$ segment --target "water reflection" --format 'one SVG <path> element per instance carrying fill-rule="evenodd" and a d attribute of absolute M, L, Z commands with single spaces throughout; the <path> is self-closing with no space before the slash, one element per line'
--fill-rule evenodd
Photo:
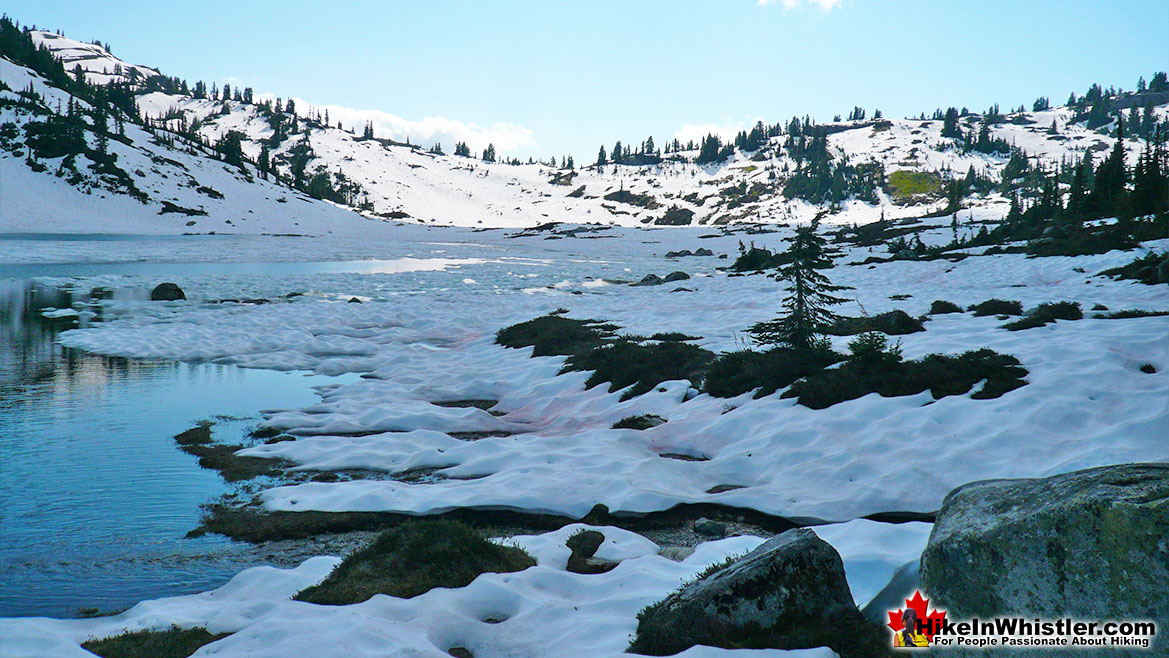
<path fill-rule="evenodd" d="M 104 307 L 91 292 L 12 280 L 0 282 L 0 488 L 0 616 L 33 615 L 72 616 L 81 606 L 115 610 L 145 599 L 215 588 L 256 559 L 220 537 L 183 538 L 197 524 L 200 505 L 228 490 L 215 473 L 199 468 L 194 458 L 176 450 L 171 437 L 199 420 L 216 417 L 215 436 L 234 441 L 259 419 L 258 410 L 306 406 L 318 400 L 312 386 L 336 382 L 333 378 L 214 365 L 104 357 L 66 349 L 52 343 L 59 330 L 101 319 Z M 45 318 L 45 309 L 74 309 L 78 316 Z M 145 292 L 130 290 L 111 293 L 138 296 Z"/>

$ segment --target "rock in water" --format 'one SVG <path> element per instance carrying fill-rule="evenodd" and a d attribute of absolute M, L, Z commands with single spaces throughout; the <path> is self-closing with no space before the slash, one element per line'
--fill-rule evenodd
<path fill-rule="evenodd" d="M 667 275 L 663 280 L 663 282 L 671 282 L 690 279 L 690 276 L 686 272 L 682 271 L 674 271 Z"/>
<path fill-rule="evenodd" d="M 662 278 L 654 274 L 650 273 L 643 277 L 639 282 L 630 284 L 630 286 L 651 286 L 662 285 L 664 282 Z"/>
<path fill-rule="evenodd" d="M 851 596 L 839 553 L 809 529 L 799 528 L 778 535 L 736 561 L 686 585 L 662 601 L 647 608 L 639 616 L 637 635 L 630 647 L 631 652 L 653 655 L 672 655 L 697 644 L 726 648 L 766 648 L 793 649 L 829 646 L 844 658 L 856 656 L 885 656 L 891 654 L 889 635 L 862 617 Z"/>
<path fill-rule="evenodd" d="M 181 288 L 176 284 L 172 282 L 164 282 L 155 287 L 151 293 L 150 301 L 165 301 L 186 300 L 185 294 Z"/>
<path fill-rule="evenodd" d="M 1160 631 L 1169 625 L 1169 464 L 1148 463 L 1100 467 L 1039 479 L 1006 479 L 974 482 L 957 488 L 946 496 L 920 563 L 923 589 L 953 618 L 1019 613 L 1028 617 L 1156 620 Z M 1156 644 L 1169 649 L 1169 639 L 1161 637 Z"/>

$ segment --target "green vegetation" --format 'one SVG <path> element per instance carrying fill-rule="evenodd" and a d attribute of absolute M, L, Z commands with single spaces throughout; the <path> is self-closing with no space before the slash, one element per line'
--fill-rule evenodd
<path fill-rule="evenodd" d="M 825 328 L 825 333 L 832 335 L 841 336 L 855 335 L 875 331 L 890 335 L 900 335 L 925 331 L 923 322 L 898 309 L 873 316 L 853 317 L 840 317 L 831 325 Z"/>
<path fill-rule="evenodd" d="M 183 629 L 176 626 L 164 631 L 148 630 L 132 632 L 101 639 L 93 639 L 82 643 L 82 648 L 103 658 L 187 658 L 206 645 L 226 637 L 229 633 L 211 634 L 204 628 Z"/>
<path fill-rule="evenodd" d="M 406 598 L 417 596 L 437 587 L 455 588 L 466 586 L 482 573 L 519 571 L 535 565 L 535 560 L 520 548 L 501 545 L 490 541 L 477 531 L 461 523 L 447 520 L 422 520 L 404 523 L 380 535 L 368 546 L 350 555 L 322 582 L 297 593 L 296 600 L 325 605 L 345 605 L 362 602 L 377 594 Z"/>
<path fill-rule="evenodd" d="M 533 356 L 572 355 L 583 353 L 613 340 L 615 325 L 601 323 L 595 320 L 581 320 L 566 318 L 554 314 L 540 317 L 508 327 L 497 332 L 496 343 L 511 348 L 533 347 Z"/>
<path fill-rule="evenodd" d="M 1148 285 L 1152 285 L 1169 283 L 1169 252 L 1159 252 L 1151 251 L 1136 258 L 1126 265 L 1101 272 L 1102 275 L 1122 280 L 1135 280 Z"/>
<path fill-rule="evenodd" d="M 1002 300 L 995 298 L 970 306 L 967 310 L 972 312 L 976 316 L 1007 315 L 1023 315 L 1023 310 L 1021 302 L 1014 300 Z"/>
<path fill-rule="evenodd" d="M 1030 310 L 1025 317 L 1002 326 L 1010 331 L 1017 331 L 1042 326 L 1060 320 L 1077 320 L 1082 319 L 1083 313 L 1078 302 L 1065 302 L 1043 303 Z"/>
<path fill-rule="evenodd" d="M 741 350 L 722 354 L 710 364 L 705 373 L 704 390 L 714 397 L 733 397 L 757 389 L 756 397 L 766 396 L 845 358 L 827 348 L 803 351 L 795 350 L 785 347 L 777 347 L 766 351 Z"/>
<path fill-rule="evenodd" d="M 248 446 L 236 444 L 215 443 L 212 438 L 210 421 L 200 421 L 196 426 L 182 432 L 174 437 L 179 449 L 198 458 L 201 467 L 218 471 L 225 481 L 232 482 L 251 479 L 263 475 L 278 475 L 283 472 L 278 468 L 282 463 L 276 460 L 253 457 L 239 456 L 234 453 Z M 276 435 L 263 430 L 256 430 L 271 438 Z"/>
<path fill-rule="evenodd" d="M 934 300 L 931 304 L 929 312 L 930 315 L 957 313 L 962 313 L 963 309 L 959 306 L 951 302 L 943 300 Z"/>
<path fill-rule="evenodd" d="M 893 171 L 888 176 L 888 189 L 892 196 L 899 198 L 906 198 L 919 195 L 934 195 L 941 189 L 941 180 L 937 173 L 931 172 L 919 172 L 903 170 Z"/>
<path fill-rule="evenodd" d="M 1097 319 L 1127 319 L 1148 317 L 1169 316 L 1169 310 L 1153 310 L 1130 309 L 1113 312 L 1105 313 L 1098 313 L 1092 316 Z"/>
<path fill-rule="evenodd" d="M 901 361 L 899 353 L 887 348 L 882 350 L 870 343 L 854 347 L 853 357 L 838 368 L 823 370 L 794 383 L 782 397 L 796 397 L 799 403 L 814 409 L 821 409 L 875 392 L 886 397 L 913 395 L 929 390 L 935 398 L 965 394 L 978 382 L 986 380 L 985 385 L 971 396 L 976 399 L 994 398 L 1024 385 L 1027 372 L 1014 357 L 983 348 L 955 356 L 932 354 L 915 361 Z"/>
<path fill-rule="evenodd" d="M 665 419 L 655 415 L 648 415 L 642 415 L 628 416 L 621 419 L 612 425 L 612 429 L 622 429 L 645 430 L 664 423 Z"/>
<path fill-rule="evenodd" d="M 626 400 L 649 391 L 660 382 L 684 379 L 689 379 L 694 386 L 700 385 L 703 369 L 714 357 L 713 353 L 696 346 L 681 342 L 669 341 L 645 344 L 626 339 L 618 339 L 610 344 L 570 357 L 564 370 L 594 371 L 585 384 L 589 388 L 608 382 L 610 392 L 629 387 L 621 396 L 621 400 Z"/>

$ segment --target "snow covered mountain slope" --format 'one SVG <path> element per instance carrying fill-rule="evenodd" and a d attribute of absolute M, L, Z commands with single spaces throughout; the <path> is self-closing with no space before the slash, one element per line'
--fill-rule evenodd
<path fill-rule="evenodd" d="M 1 158 L 4 184 L 16 193 L 4 195 L 4 230 L 51 226 L 59 230 L 112 230 L 130 221 L 145 231 L 322 232 L 356 219 L 319 200 L 351 207 L 372 218 L 487 227 L 528 227 L 549 222 L 631 225 L 806 221 L 826 210 L 829 224 L 864 224 L 878 220 L 943 214 L 963 220 L 998 220 L 1006 215 L 1014 192 L 1001 182 L 1015 148 L 1033 172 L 1067 171 L 1091 152 L 1100 160 L 1114 145 L 1115 118 L 1089 129 L 1083 108 L 1060 107 L 990 116 L 964 112 L 957 121 L 959 134 L 974 136 L 984 127 L 985 139 L 998 147 L 975 149 L 955 138 L 942 118 L 858 120 L 772 127 L 760 143 L 727 150 L 723 159 L 697 165 L 699 150 L 672 149 L 641 159 L 657 164 L 566 167 L 538 163 L 486 162 L 479 157 L 444 155 L 437 149 L 382 139 L 356 126 L 342 126 L 313 108 L 299 108 L 243 90 L 187 83 L 120 60 L 99 45 L 79 42 L 53 33 L 32 31 L 30 39 L 92 85 L 118 84 L 132 92 L 136 117 L 127 117 L 124 143 L 110 142 L 120 168 L 132 174 L 148 200 L 144 207 L 118 195 L 95 192 L 103 184 L 73 181 L 59 162 L 43 162 L 46 171 L 31 171 L 18 155 L 21 134 Z M 0 119 L 21 128 L 30 118 L 29 109 L 16 106 L 28 85 L 43 98 L 31 115 L 68 112 L 68 93 L 48 85 L 30 70 L 7 61 L 2 65 L 6 104 Z M 847 167 L 855 170 L 843 193 L 834 187 L 829 195 L 822 174 L 819 193 L 799 189 L 791 182 L 812 170 L 816 135 L 824 137 L 829 173 Z M 1145 94 L 1155 125 L 1169 120 L 1168 94 Z M 1132 137 L 1124 143 L 1129 164 L 1135 164 L 1146 143 Z M 968 181 L 957 204 L 946 195 L 953 181 Z"/>

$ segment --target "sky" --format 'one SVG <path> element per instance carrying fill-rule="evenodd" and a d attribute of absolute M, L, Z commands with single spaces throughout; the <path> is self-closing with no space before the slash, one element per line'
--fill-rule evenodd
<path fill-rule="evenodd" d="M 997 101 L 1005 110 L 1047 95 L 1057 104 L 1095 82 L 1127 89 L 1169 65 L 1169 10 L 1164 1 L 1034 0 L 663 0 L 506 2 L 430 0 L 424 2 L 253 0 L 206 0 L 196 3 L 146 1 L 6 0 L 3 11 L 22 24 L 62 32 L 75 40 L 107 42 L 117 57 L 186 79 L 240 85 L 330 111 L 330 118 L 350 126 L 373 120 L 379 137 L 409 138 L 415 143 L 442 142 L 448 153 L 458 139 L 478 150 L 491 141 L 503 155 L 544 158 L 571 154 L 580 162 L 592 161 L 600 145 L 639 143 L 651 134 L 659 146 L 672 138 L 695 139 L 710 131 L 731 134 L 760 120 L 770 124 L 806 114 L 826 122 L 858 105 L 898 118 L 952 105 L 981 111 Z"/>

